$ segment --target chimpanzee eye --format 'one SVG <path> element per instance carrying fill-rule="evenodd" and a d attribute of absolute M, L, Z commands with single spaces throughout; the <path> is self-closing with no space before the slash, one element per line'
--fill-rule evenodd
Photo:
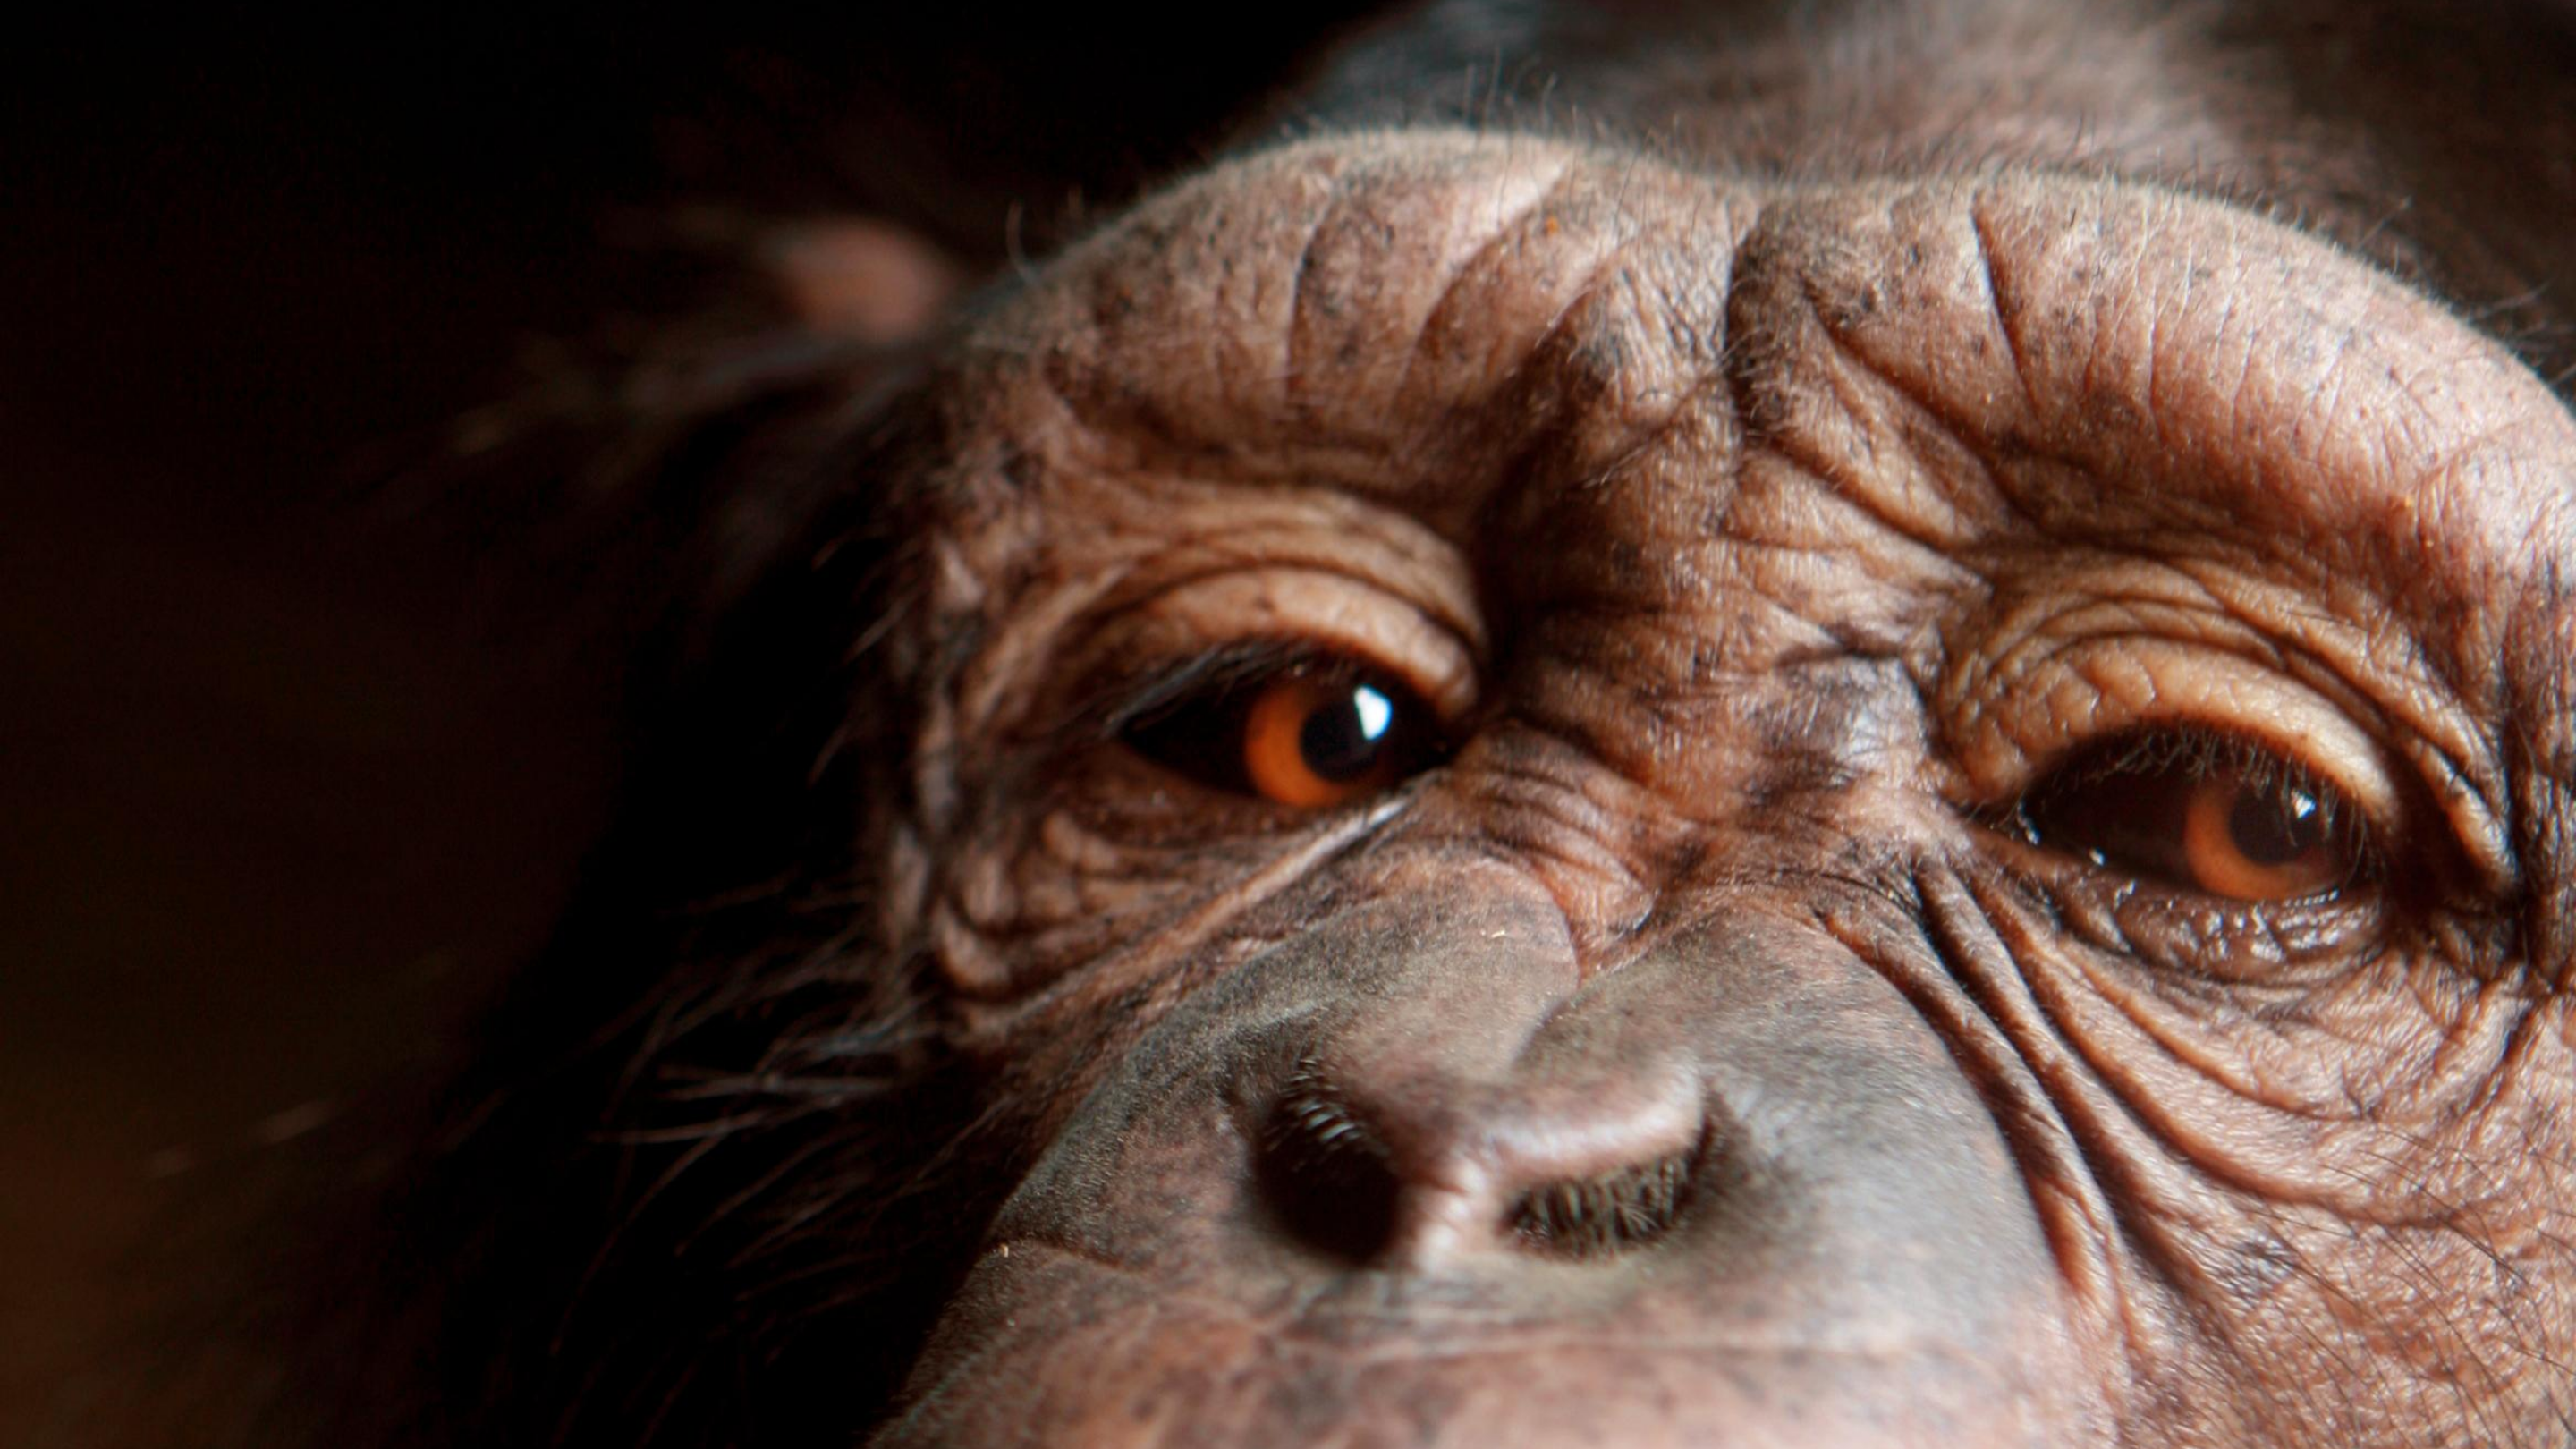
<path fill-rule="evenodd" d="M 1337 806 L 1387 788 L 1431 763 L 1438 743 L 1432 711 L 1414 692 L 1375 671 L 1340 660 L 1311 660 L 1202 687 L 1128 725 L 1124 739 L 1141 754 L 1192 779 L 1288 806 L 1319 809 Z"/>
<path fill-rule="evenodd" d="M 2364 874 L 2371 860 L 2369 832 L 2343 796 L 2305 770 L 2246 743 L 2182 731 L 2159 731 L 2131 737 L 2088 752 L 2053 773 L 2022 802 L 2020 816 L 2032 841 L 2104 866 L 2237 902 L 2280 902 L 2330 896 Z"/>

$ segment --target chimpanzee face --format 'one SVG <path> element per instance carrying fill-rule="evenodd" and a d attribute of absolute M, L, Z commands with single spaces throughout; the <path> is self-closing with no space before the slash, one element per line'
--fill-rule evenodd
<path fill-rule="evenodd" d="M 2490 1432 L 2535 1435 L 2563 1409 L 2569 1265 L 2560 1242 L 2570 1059 L 2534 868 L 2556 849 L 2530 808 L 2566 763 L 2557 568 L 2576 425 L 2508 353 L 2362 263 L 2276 223 L 2153 187 L 2015 169 L 1955 180 L 1769 186 L 1525 136 L 1419 132 L 1332 137 L 1265 153 L 1168 194 L 1076 251 L 967 335 L 946 383 L 906 678 L 928 701 L 888 867 L 964 1051 L 1009 1085 L 1030 1157 L 883 1442 L 1773 1443 L 2413 1442 L 2474 1373 L 2489 1391 Z"/>
<path fill-rule="evenodd" d="M 503 1014 L 511 1062 L 398 1226 L 439 1320 L 436 1400 L 462 1440 L 929 1445 L 2566 1445 L 2576 1413 L 2576 1031 L 2570 1005 L 2576 419 L 2535 365 L 2576 361 L 2576 39 L 2562 10 L 1989 4 L 1433 7 L 1352 47 L 1307 92 L 1324 119 L 1206 167 L 974 295 L 911 356 L 820 354 L 662 462 L 710 491 L 739 584 L 667 704 L 590 901 L 532 980 L 587 1012 Z M 1438 114 L 1461 54 L 1490 85 Z"/>

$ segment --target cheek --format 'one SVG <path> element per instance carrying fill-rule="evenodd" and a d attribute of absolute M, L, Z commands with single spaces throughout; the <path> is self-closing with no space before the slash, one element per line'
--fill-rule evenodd
<path fill-rule="evenodd" d="M 2563 1236 L 2572 1177 L 2565 1152 L 2566 1008 L 2534 1000 L 2518 963 L 2479 959 L 2462 932 L 2438 932 L 2286 967 L 2272 979 L 2199 973 L 2111 948 L 2076 919 L 2041 916 L 2029 892 L 1980 876 L 1934 894 L 1939 934 L 1986 947 L 1949 953 L 1981 1017 L 1953 1028 L 1973 1059 L 1983 1040 L 2050 1127 L 2038 1136 L 2036 1182 L 2093 1185 L 2062 1201 L 2042 1192 L 2062 1242 L 2086 1244 L 2087 1278 L 2136 1314 L 2161 1301 L 2200 1317 L 2224 1352 L 2175 1345 L 2138 1361 L 2146 1375 L 2209 1374 L 2256 1414 L 2289 1414 L 2289 1386 L 2342 1364 L 2370 1364 L 2381 1401 L 2432 1406 L 2442 1377 L 2474 1362 L 2495 1384 L 2534 1389 L 2539 1371 L 2494 1350 L 2498 1324 L 2548 1356 L 2573 1335 L 2545 1301 L 2571 1265 Z"/>

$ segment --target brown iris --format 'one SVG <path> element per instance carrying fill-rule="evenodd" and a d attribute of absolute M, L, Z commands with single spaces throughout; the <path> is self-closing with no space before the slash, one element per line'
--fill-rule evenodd
<path fill-rule="evenodd" d="M 1254 795 L 1280 805 L 1312 809 L 1335 807 L 1386 789 L 1429 762 L 1432 742 L 1429 711 L 1413 693 L 1363 668 L 1334 661 L 1292 666 L 1195 693 L 1128 729 L 1127 739 L 1140 753 L 1201 782 Z"/>
<path fill-rule="evenodd" d="M 2331 790 L 2299 768 L 2248 745 L 2181 734 L 2155 734 L 2096 751 L 2057 771 L 2023 804 L 2022 816 L 2034 841 L 2129 873 L 2240 902 L 2281 902 L 2329 895 L 2353 879 L 2363 865 L 2366 840 L 2351 812 Z"/>
<path fill-rule="evenodd" d="M 1292 676 L 1269 683 L 1256 694 L 1246 715 L 1241 742 L 1244 772 L 1256 792 L 1277 803 L 1307 807 L 1334 806 L 1394 782 L 1401 759 L 1392 747 L 1397 741 L 1394 699 L 1372 683 Z"/>
<path fill-rule="evenodd" d="M 2248 901 L 2287 900 L 2315 894 L 2339 884 L 2349 869 L 2325 804 L 2314 792 L 2287 783 L 2250 781 L 2241 771 L 2223 768 L 2191 784 L 2184 809 L 2181 855 L 2193 885 L 2212 894 Z"/>

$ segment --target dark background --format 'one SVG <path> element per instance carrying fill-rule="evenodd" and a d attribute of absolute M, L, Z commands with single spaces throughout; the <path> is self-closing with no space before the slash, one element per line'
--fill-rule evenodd
<path fill-rule="evenodd" d="M 603 820 L 617 762 L 619 650 L 578 627 L 581 571 L 517 538 L 505 509 L 480 526 L 420 499 L 420 460 L 446 456 L 459 419 L 524 387 L 546 359 L 654 328 L 723 290 L 734 259 L 679 218 L 863 213 L 904 222 L 982 268 L 1047 241 L 1222 140 L 1247 99 L 1272 95 L 1318 39 L 1365 6 L 1232 13 L 1221 37 L 1090 15 L 1037 33 L 971 7 L 894 26 L 853 12 L 767 32 L 680 25 L 182 39 L 156 34 L 16 45 L 0 107 L 0 535 L 0 1444 L 72 1443 L 98 1403 L 137 1391 L 123 1346 L 200 1259 L 235 1253 L 227 1224 L 260 1208 L 236 1186 L 456 1040 L 496 979 L 538 942 Z"/>

